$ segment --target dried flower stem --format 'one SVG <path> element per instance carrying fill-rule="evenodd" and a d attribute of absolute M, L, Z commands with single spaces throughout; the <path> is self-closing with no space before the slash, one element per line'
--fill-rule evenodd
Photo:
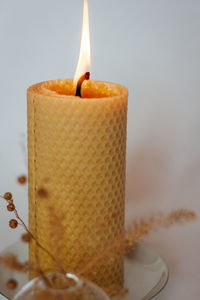
<path fill-rule="evenodd" d="M 90 261 L 77 275 L 78 276 L 87 278 L 87 274 L 98 264 L 102 264 L 106 261 L 107 262 L 115 258 L 115 256 L 121 253 L 127 253 L 131 250 L 148 235 L 152 232 L 157 230 L 160 228 L 167 228 L 176 224 L 183 224 L 196 219 L 196 214 L 192 211 L 184 209 L 180 209 L 171 212 L 168 214 L 159 213 L 146 220 L 141 220 L 137 222 L 133 222 L 128 228 L 127 231 L 112 242 L 100 250 Z M 26 225 L 19 215 L 17 210 L 13 202 L 12 194 L 7 192 L 4 196 L 0 195 L 8 204 L 7 209 L 14 212 L 17 220 L 11 220 L 14 221 L 19 221 L 31 239 L 33 239 L 38 247 L 46 253 L 53 261 L 58 268 L 58 272 L 65 274 L 66 272 L 52 253 L 42 246 L 35 236 L 31 233 Z M 3 262 L 7 268 L 20 272 L 26 272 L 29 270 L 35 270 L 41 277 L 44 282 L 49 288 L 53 284 L 44 273 L 50 270 L 45 271 L 30 265 L 26 262 L 21 264 L 14 255 L 8 255 L 0 258 L 0 262 Z M 62 236 L 64 229 L 62 222 L 63 216 L 61 214 L 58 222 L 53 207 L 49 207 L 51 217 L 50 220 L 50 226 L 55 230 L 56 226 L 60 236 Z M 109 293 L 116 294 L 123 296 L 125 295 L 127 291 L 117 286 L 110 287 L 106 287 Z M 61 245 L 58 243 L 56 246 L 56 252 L 59 253 Z M 42 193 L 40 197 L 48 196 L 48 193 Z M 53 243 L 55 244 L 57 240 L 52 239 Z"/>
<path fill-rule="evenodd" d="M 25 230 L 31 237 L 31 239 L 33 239 L 38 247 L 46 253 L 58 266 L 58 263 L 56 259 L 51 252 L 50 252 L 40 244 L 33 234 L 31 233 L 26 225 L 19 215 L 17 210 L 15 207 L 14 211 L 13 211 L 16 217 L 21 223 L 20 225 L 22 225 Z M 65 273 L 65 270 L 62 268 L 63 267 L 59 265 L 60 271 L 63 273 Z M 2 198 L 9 203 L 11 202 L 9 200 L 5 200 L 5 199 L 0 193 L 0 198 Z"/>
<path fill-rule="evenodd" d="M 20 273 L 26 273 L 28 270 L 29 269 L 28 262 L 21 263 L 17 258 L 16 255 L 11 254 L 7 254 L 5 255 L 0 257 L 0 262 L 4 264 L 4 265 L 7 269 L 16 271 Z"/>
<path fill-rule="evenodd" d="M 106 260 L 110 258 L 114 255 L 120 250 L 124 251 L 125 243 L 126 237 L 125 239 L 125 234 L 123 234 L 113 241 L 114 242 L 108 245 L 108 246 L 104 248 L 95 256 L 94 257 L 79 273 L 78 275 L 81 276 L 85 273 L 86 273 L 90 270 L 98 263 L 104 262 Z"/>
<path fill-rule="evenodd" d="M 167 228 L 175 224 L 183 224 L 187 222 L 192 221 L 196 219 L 196 214 L 192 211 L 184 209 L 180 209 L 172 212 L 165 216 L 162 212 L 150 218 L 146 221 L 142 220 L 138 222 L 134 222 L 129 228 L 125 234 L 121 236 L 112 243 L 106 247 L 97 255 L 80 271 L 78 275 L 82 275 L 92 269 L 97 263 L 101 263 L 106 259 L 111 258 L 118 251 L 124 251 L 124 253 L 129 252 L 131 248 L 133 248 L 137 243 L 142 241 L 144 237 L 152 232 L 157 230 L 160 228 Z"/>

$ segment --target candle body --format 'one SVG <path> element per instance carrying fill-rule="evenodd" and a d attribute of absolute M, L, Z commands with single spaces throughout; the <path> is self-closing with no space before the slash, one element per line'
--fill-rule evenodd
<path fill-rule="evenodd" d="M 29 226 L 31 231 L 42 245 L 55 256 L 66 272 L 79 272 L 100 252 L 124 233 L 125 170 L 126 146 L 127 103 L 128 93 L 124 87 L 115 84 L 90 81 L 84 84 L 82 90 L 83 98 L 73 96 L 73 84 L 71 80 L 58 80 L 35 85 L 28 89 L 28 119 L 29 183 Z M 123 285 L 123 252 L 113 254 L 113 259 L 97 263 L 88 272 L 87 277 L 102 287 L 107 287 L 114 284 Z M 55 262 L 32 240 L 29 247 L 30 263 L 37 264 L 38 260 L 41 268 L 46 272 L 55 270 Z M 60 249 L 56 249 L 58 244 Z"/>

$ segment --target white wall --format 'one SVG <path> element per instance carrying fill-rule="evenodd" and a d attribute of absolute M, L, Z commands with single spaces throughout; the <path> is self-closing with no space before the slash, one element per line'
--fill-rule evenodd
<path fill-rule="evenodd" d="M 128 124 L 127 191 L 127 201 L 132 208 L 130 216 L 141 215 L 163 208 L 167 210 L 178 207 L 192 207 L 199 213 L 200 147 L 199 89 L 200 67 L 200 0 L 89 0 L 93 62 L 91 78 L 125 84 L 130 90 Z M 26 191 L 16 184 L 16 176 L 27 171 L 20 145 L 26 132 L 26 87 L 40 81 L 64 77 L 73 77 L 77 63 L 80 39 L 82 11 L 82 0 L 0 0 L 0 133 L 0 192 L 12 191 L 16 198 L 21 213 L 27 220 L 27 206 Z M 185 284 L 182 292 L 171 283 L 172 297 L 162 299 L 181 299 L 182 295 L 191 295 L 185 299 L 197 299 L 197 283 L 190 292 L 187 286 L 187 274 L 195 274 L 200 267 L 200 263 L 184 265 L 180 259 L 179 250 L 183 251 L 181 256 L 187 258 L 188 253 L 197 258 L 199 224 L 197 223 L 179 231 L 179 248 L 175 246 L 177 239 L 175 228 L 164 235 L 153 236 L 149 243 L 158 248 L 171 264 L 176 258 L 178 266 L 182 265 L 181 273 L 185 276 L 179 284 Z M 4 211 L 3 205 L 0 204 L 1 235 L 2 247 L 20 235 L 11 231 L 7 228 L 8 216 Z M 186 231 L 188 243 L 184 243 Z M 176 271 L 172 271 L 172 277 L 177 275 Z"/>

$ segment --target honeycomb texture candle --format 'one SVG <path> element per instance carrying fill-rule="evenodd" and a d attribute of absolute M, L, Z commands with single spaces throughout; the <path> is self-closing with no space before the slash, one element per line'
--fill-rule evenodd
<path fill-rule="evenodd" d="M 67 272 L 78 272 L 87 265 L 96 254 L 124 233 L 125 170 L 126 156 L 126 134 L 128 90 L 122 86 L 110 83 L 94 81 L 84 82 L 82 89 L 82 98 L 74 96 L 73 80 L 57 80 L 36 84 L 28 89 L 28 147 L 29 155 L 28 159 L 29 167 L 29 226 L 31 231 L 42 245 L 54 254 Z M 96 264 L 87 274 L 88 278 L 104 288 L 112 284 L 123 285 L 123 252 L 114 254 L 113 259 Z M 30 263 L 40 262 L 40 266 L 45 272 L 55 270 L 55 264 L 52 260 L 43 250 L 39 249 L 35 242 L 31 241 L 29 249 Z M 59 237 L 59 232 L 52 232 L 51 215 L 56 214 L 58 220 L 64 229 Z M 55 252 L 56 245 L 52 245 L 53 235 L 58 235 L 58 240 L 61 245 L 59 253 Z"/>

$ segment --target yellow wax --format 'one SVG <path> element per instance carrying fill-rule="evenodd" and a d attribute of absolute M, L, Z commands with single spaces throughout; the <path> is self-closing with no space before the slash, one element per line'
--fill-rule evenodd
<path fill-rule="evenodd" d="M 31 231 L 42 245 L 54 254 L 66 271 L 78 273 L 100 251 L 124 233 L 125 172 L 126 158 L 126 134 L 128 90 L 122 86 L 111 83 L 92 81 L 84 82 L 82 89 L 82 98 L 73 96 L 73 80 L 57 80 L 37 84 L 28 88 L 28 149 L 29 155 L 28 159 L 29 169 L 29 226 Z M 87 274 L 88 278 L 104 288 L 112 284 L 123 285 L 123 253 L 117 253 L 113 259 L 96 265 Z M 45 253 L 32 241 L 29 248 L 30 263 L 40 262 L 40 267 L 45 271 L 55 270 L 55 265 L 51 258 Z M 58 239 L 62 246 L 58 254 L 51 243 L 60 232 L 52 232 L 51 213 L 56 214 L 64 229 Z M 47 199 L 42 198 L 37 194 L 40 188 L 48 191 Z"/>

